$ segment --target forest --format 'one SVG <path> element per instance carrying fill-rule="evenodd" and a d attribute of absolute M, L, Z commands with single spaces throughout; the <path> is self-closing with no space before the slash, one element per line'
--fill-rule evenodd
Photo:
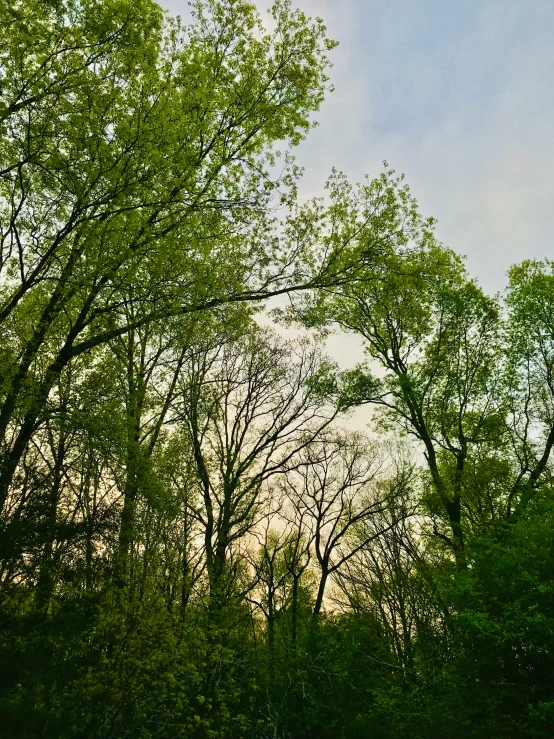
<path fill-rule="evenodd" d="M 329 69 L 335 45 L 322 21 L 277 0 L 265 29 L 255 5 L 245 0 L 195 0 L 186 23 L 165 13 L 153 0 L 18 0 L 0 3 L 0 679 L 0 736 L 12 739 L 392 739 L 551 738 L 554 725 L 554 262 L 527 260 L 510 268 L 503 292 L 491 297 L 469 274 L 462 258 L 436 239 L 434 218 L 423 215 L 409 187 L 388 165 L 358 185 L 333 169 L 322 198 L 302 199 L 294 148 L 308 135 L 330 86 Z M 363 345 L 365 360 L 346 370 L 326 353 L 330 333 L 343 331 Z"/>

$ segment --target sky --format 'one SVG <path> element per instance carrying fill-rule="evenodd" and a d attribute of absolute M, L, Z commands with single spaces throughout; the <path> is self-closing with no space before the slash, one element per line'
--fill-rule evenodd
<path fill-rule="evenodd" d="M 332 53 L 331 81 L 335 88 L 316 115 L 319 125 L 296 150 L 297 161 L 306 169 L 301 193 L 306 196 L 323 194 L 323 184 L 334 165 L 354 181 L 380 174 L 384 159 L 398 172 L 403 172 L 424 214 L 436 216 L 438 240 L 466 257 L 469 271 L 489 293 L 504 289 L 508 266 L 524 259 L 554 257 L 554 0 L 294 0 L 294 4 L 310 15 L 324 18 L 329 36 L 340 43 Z M 360 350 L 351 339 L 337 337 L 329 348 L 349 362 Z M 187 15 L 186 0 L 163 0 L 170 13 Z M 257 3 L 262 12 L 270 3 Z"/>

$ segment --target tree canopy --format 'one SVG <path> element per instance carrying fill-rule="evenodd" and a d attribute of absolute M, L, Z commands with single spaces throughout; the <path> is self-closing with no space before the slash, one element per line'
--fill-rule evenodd
<path fill-rule="evenodd" d="M 33 738 L 296 739 L 551 737 L 554 724 L 554 480 L 554 261 L 528 261 L 512 266 L 504 293 L 490 297 L 467 272 L 463 259 L 436 240 L 433 218 L 423 217 L 410 190 L 385 162 L 383 173 L 356 186 L 332 170 L 324 198 L 301 200 L 293 149 L 307 135 L 329 86 L 327 71 L 334 46 L 321 19 L 312 20 L 285 0 L 274 2 L 270 32 L 264 28 L 254 4 L 238 0 L 194 0 L 190 23 L 170 18 L 153 0 L 23 0 L 0 4 L 0 569 L 0 736 Z M 367 360 L 344 371 L 324 351 L 330 331 L 349 332 L 363 344 Z M 267 300 L 281 296 L 270 325 L 259 319 Z M 351 430 L 350 411 L 365 408 L 366 430 Z"/>

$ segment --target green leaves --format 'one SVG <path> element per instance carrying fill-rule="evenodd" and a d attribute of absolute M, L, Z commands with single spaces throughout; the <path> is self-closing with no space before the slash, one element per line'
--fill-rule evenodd
<path fill-rule="evenodd" d="M 341 410 L 346 410 L 361 405 L 378 401 L 384 389 L 382 382 L 373 375 L 367 364 L 358 364 L 353 370 L 349 370 L 342 373 L 340 378 L 341 382 L 339 396 L 339 406 Z"/>
<path fill-rule="evenodd" d="M 1 60 L 4 128 L 1 133 L 0 230 L 0 341 L 17 360 L 11 364 L 0 401 L 0 443 L 17 416 L 26 429 L 17 450 L 8 446 L 0 499 L 4 501 L 15 469 L 45 408 L 54 382 L 74 359 L 149 323 L 211 309 L 234 302 L 257 301 L 273 293 L 312 283 L 314 274 L 297 268 L 303 256 L 276 239 L 268 169 L 276 142 L 294 146 L 302 137 L 323 97 L 329 42 L 322 21 L 312 21 L 283 1 L 274 6 L 275 29 L 269 34 L 261 28 L 255 7 L 250 3 L 212 0 L 195 4 L 194 22 L 188 27 L 165 21 L 160 7 L 150 0 L 50 4 L 29 0 L 15 21 L 9 11 L 0 11 L 15 30 Z M 25 400 L 25 387 L 36 386 L 32 404 Z"/>
<path fill-rule="evenodd" d="M 168 18 L 153 0 L 21 0 L 0 7 L 0 227 L 0 638 L 3 651 L 1 709 L 10 736 L 136 737 L 418 737 L 550 736 L 552 712 L 552 450 L 554 446 L 554 262 L 526 261 L 511 269 L 506 296 L 489 297 L 469 278 L 461 258 L 435 240 L 433 218 L 423 218 L 409 187 L 386 163 L 379 177 L 354 185 L 333 169 L 323 198 L 298 201 L 299 168 L 288 150 L 305 138 L 328 87 L 329 53 L 334 47 L 320 18 L 310 19 L 287 0 L 273 3 L 270 31 L 263 28 L 255 3 L 244 0 L 195 0 L 189 26 Z M 314 330 L 316 340 L 281 341 L 252 320 L 261 300 L 287 294 L 289 308 L 273 315 Z M 357 335 L 368 359 L 345 371 L 320 353 L 320 341 L 334 327 Z M 335 428 L 336 419 L 361 404 L 387 443 Z"/>

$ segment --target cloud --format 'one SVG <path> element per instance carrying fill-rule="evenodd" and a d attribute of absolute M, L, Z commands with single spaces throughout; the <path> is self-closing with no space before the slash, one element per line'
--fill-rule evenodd
<path fill-rule="evenodd" d="M 424 211 L 439 218 L 438 238 L 468 258 L 468 268 L 489 291 L 502 288 L 509 265 L 524 258 L 553 255 L 554 210 L 553 145 L 554 104 L 550 79 L 554 63 L 554 49 L 549 35 L 554 23 L 554 4 L 539 1 L 443 3 L 426 0 L 391 0 L 387 3 L 353 0 L 337 3 L 308 0 L 301 6 L 317 12 L 327 20 L 330 34 L 341 41 L 331 74 L 336 90 L 319 112 L 320 125 L 299 150 L 299 161 L 307 168 L 305 191 L 315 195 L 333 164 L 344 170 L 351 179 L 361 179 L 365 173 L 378 174 L 383 159 L 405 174 Z"/>
<path fill-rule="evenodd" d="M 324 17 L 330 36 L 341 43 L 332 53 L 331 81 L 336 87 L 316 117 L 320 124 L 297 149 L 298 162 L 305 167 L 302 196 L 320 195 L 332 165 L 344 171 L 351 180 L 362 180 L 365 174 L 379 175 L 384 158 L 398 171 L 404 171 L 424 214 L 437 216 L 440 241 L 466 256 L 469 270 L 491 293 L 503 288 L 507 267 L 527 257 L 554 257 L 552 242 L 554 231 L 554 97 L 551 92 L 554 51 L 550 33 L 554 25 L 554 4 L 548 0 L 467 0 L 458 3 L 438 0 L 297 0 L 297 4 L 310 15 Z M 329 348 L 345 367 L 359 360 L 361 347 L 353 337 L 334 337 Z M 172 12 L 186 7 L 184 0 L 165 2 Z"/>

